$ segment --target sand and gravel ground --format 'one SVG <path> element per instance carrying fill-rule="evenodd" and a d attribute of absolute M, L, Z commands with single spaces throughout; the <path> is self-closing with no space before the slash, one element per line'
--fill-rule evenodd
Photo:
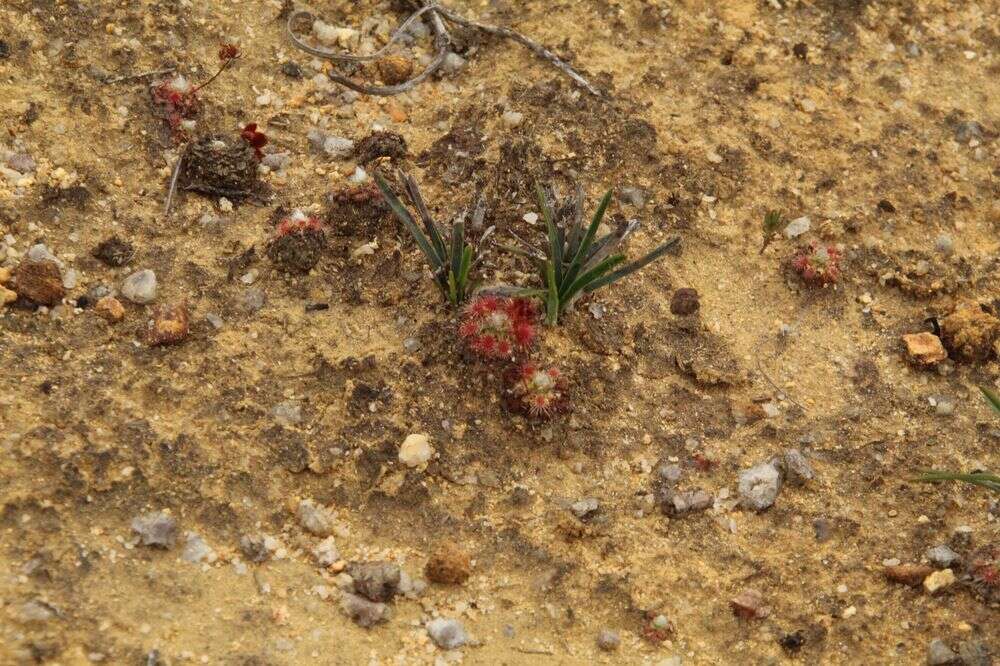
<path fill-rule="evenodd" d="M 920 370 L 907 362 L 901 339 L 970 300 L 996 315 L 1000 177 L 1000 3 L 990 2 L 824 0 L 449 2 L 456 11 L 530 34 L 565 57 L 609 96 L 597 100 L 518 46 L 461 32 L 447 72 L 391 100 L 349 94 L 322 75 L 330 66 L 294 49 L 284 36 L 281 2 L 4 0 L 0 13 L 0 265 L 16 268 L 39 242 L 58 259 L 69 290 L 50 308 L 22 298 L 0 309 L 0 662 L 70 664 L 327 664 L 460 662 L 474 664 L 917 664 L 937 638 L 977 665 L 1000 653 L 1000 615 L 954 565 L 958 580 L 935 594 L 885 580 L 885 562 L 921 563 L 928 548 L 946 543 L 965 556 L 1000 539 L 989 490 L 964 486 L 927 486 L 909 481 L 919 469 L 1000 469 L 1000 424 L 975 387 L 998 384 L 997 351 Z M 446 220 L 484 192 L 498 237 L 541 237 L 541 225 L 527 224 L 533 179 L 585 187 L 589 209 L 612 186 L 611 223 L 642 220 L 628 247 L 633 257 L 678 234 L 681 249 L 641 273 L 598 293 L 543 336 L 536 355 L 561 366 L 573 388 L 573 412 L 540 424 L 505 412 L 497 395 L 498 369 L 472 360 L 456 338 L 455 314 L 442 303 L 409 236 L 390 220 L 333 232 L 318 265 L 306 275 L 286 276 L 266 256 L 280 207 L 325 215 L 328 192 L 347 186 L 357 161 L 314 150 L 309 132 L 360 140 L 375 128 L 399 133 L 408 153 L 394 162 L 416 176 L 434 213 Z M 252 121 L 268 135 L 271 163 L 258 196 L 236 203 L 181 191 L 169 217 L 163 214 L 167 183 L 181 147 L 149 100 L 153 78 L 117 78 L 170 69 L 202 82 L 214 71 L 224 42 L 238 42 L 245 55 L 204 92 L 194 133 L 237 134 Z M 341 612 L 338 572 L 347 561 L 394 561 L 417 585 L 391 603 L 393 618 L 366 630 Z M 157 304 L 188 302 L 191 332 L 177 345 L 151 347 L 141 333 L 154 306 L 124 301 L 124 319 L 110 323 L 94 311 L 96 299 L 142 268 L 157 275 Z M 786 484 L 772 507 L 758 513 L 738 505 L 738 474 L 794 447 L 816 474 L 802 485 Z M 373 44 L 403 17 L 405 3 L 322 1 L 309 7 L 332 26 L 354 26 Z M 797 247 L 815 241 L 841 252 L 842 276 L 824 289 L 805 286 L 786 265 Z M 711 509 L 669 518 L 656 505 L 660 469 L 680 467 L 683 487 L 711 493 Z M 473 575 L 461 585 L 422 584 L 426 559 L 444 541 L 470 553 Z M 328 507 L 340 562 L 321 569 L 311 552 L 322 539 L 304 530 L 295 510 L 306 497 Z M 136 544 L 133 517 L 166 510 L 177 523 L 178 543 L 167 550 Z M 761 254 L 761 219 L 770 208 L 811 222 L 802 237 L 776 240 Z M 458 618 L 473 640 L 450 653 L 434 647 L 423 626 L 433 617 Z M 495 247 L 482 265 L 483 282 L 531 282 L 525 269 Z M 398 461 L 398 446 L 411 433 L 426 433 L 436 457 L 411 469 Z M 114 268 L 92 256 L 95 246 L 113 235 L 134 246 L 126 264 Z M 760 592 L 767 617 L 738 618 L 729 601 L 749 589 Z M 670 297 L 681 286 L 697 289 L 701 309 L 693 316 L 671 314 Z M 270 536 L 271 559 L 251 563 L 238 544 L 242 535 Z M 603 653 L 595 641 L 602 628 L 619 632 L 618 650 Z M 427 39 L 400 47 L 407 60 L 429 56 Z M 573 503 L 595 497 L 598 509 L 578 518 Z M 184 548 L 194 532 L 212 553 Z"/>

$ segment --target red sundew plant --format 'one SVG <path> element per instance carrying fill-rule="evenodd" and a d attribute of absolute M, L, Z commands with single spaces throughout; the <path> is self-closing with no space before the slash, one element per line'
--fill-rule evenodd
<path fill-rule="evenodd" d="M 839 251 L 833 245 L 822 245 L 813 240 L 808 246 L 801 248 L 791 260 L 791 264 L 793 268 L 805 282 L 819 286 L 823 286 L 837 282 L 841 273 L 840 260 L 841 256 Z"/>
<path fill-rule="evenodd" d="M 468 307 L 459 328 L 459 335 L 466 343 L 469 349 L 478 355 L 489 359 L 508 358 L 516 352 L 528 349 L 537 338 L 537 328 L 536 324 L 538 313 L 534 305 L 530 300 L 521 298 L 508 298 L 488 295 L 476 298 Z"/>
<path fill-rule="evenodd" d="M 525 414 L 537 418 L 549 418 L 558 413 L 569 410 L 568 385 L 560 370 L 554 367 L 546 367 L 530 361 L 508 369 L 504 376 L 506 406 L 512 412 Z"/>
<path fill-rule="evenodd" d="M 970 557 L 967 569 L 973 589 L 990 603 L 1000 601 L 1000 545 L 987 545 L 975 551 Z"/>
<path fill-rule="evenodd" d="M 205 82 L 197 86 L 193 86 L 184 76 L 180 75 L 161 82 L 153 87 L 152 94 L 154 102 L 163 108 L 166 116 L 166 120 L 172 131 L 178 135 L 182 134 L 182 123 L 187 120 L 193 120 L 198 114 L 200 110 L 200 103 L 197 93 L 211 83 L 236 60 L 242 56 L 238 46 L 226 43 L 220 46 L 219 57 L 221 64 L 218 70 Z"/>
<path fill-rule="evenodd" d="M 281 222 L 277 225 L 275 233 L 276 238 L 280 238 L 292 234 L 304 234 L 308 232 L 323 231 L 323 224 L 319 219 L 313 216 L 308 216 L 300 211 L 296 211 L 291 215 L 281 220 Z"/>
<path fill-rule="evenodd" d="M 268 137 L 262 132 L 258 131 L 258 127 L 257 123 L 249 123 L 241 130 L 241 138 L 249 144 L 254 150 L 258 160 L 263 158 L 262 148 L 268 143 Z"/>

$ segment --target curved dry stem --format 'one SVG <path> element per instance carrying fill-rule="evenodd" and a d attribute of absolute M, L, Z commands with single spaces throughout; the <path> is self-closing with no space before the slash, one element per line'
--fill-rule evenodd
<path fill-rule="evenodd" d="M 377 96 L 393 96 L 410 90 L 425 80 L 438 70 L 446 58 L 451 41 L 450 36 L 436 11 L 437 6 L 429 3 L 413 14 L 395 31 L 386 45 L 375 54 L 368 56 L 360 56 L 330 51 L 309 46 L 296 36 L 293 29 L 293 23 L 296 18 L 313 15 L 307 11 L 301 10 L 291 14 L 286 24 L 286 31 L 294 45 L 298 48 L 317 57 L 337 62 L 359 63 L 374 60 L 381 56 L 413 21 L 426 12 L 430 12 L 433 18 L 432 22 L 437 50 L 434 58 L 419 74 L 400 84 L 391 86 L 372 86 L 358 83 L 344 75 L 334 72 L 326 74 L 330 79 L 357 92 Z"/>
<path fill-rule="evenodd" d="M 322 49 L 308 45 L 296 35 L 293 26 L 296 21 L 302 18 L 315 19 L 315 15 L 305 10 L 296 10 L 289 15 L 286 24 L 286 30 L 289 37 L 295 46 L 301 50 L 314 56 L 334 61 L 352 63 L 359 63 L 375 61 L 384 56 L 391 47 L 414 22 L 422 15 L 434 9 L 435 5 L 428 4 L 411 15 L 393 32 L 388 41 L 381 49 L 370 55 L 358 55 Z"/>
<path fill-rule="evenodd" d="M 503 27 L 479 23 L 465 18 L 441 6 L 437 6 L 435 11 L 453 23 L 515 41 L 530 50 L 537 56 L 550 63 L 591 94 L 598 97 L 604 97 L 604 94 L 591 84 L 568 64 L 542 45 L 511 29 Z"/>
<path fill-rule="evenodd" d="M 286 21 L 286 32 L 295 47 L 316 57 L 338 62 L 354 64 L 373 61 L 383 57 L 409 26 L 425 13 L 430 14 L 435 38 L 436 53 L 434 58 L 422 72 L 401 84 L 390 86 L 372 86 L 358 83 L 343 75 L 333 72 L 328 74 L 329 78 L 342 85 L 360 93 L 378 96 L 391 96 L 411 90 L 439 69 L 447 55 L 451 40 L 442 18 L 459 25 L 515 41 L 528 49 L 540 58 L 548 62 L 590 93 L 601 98 L 606 96 L 563 60 L 542 45 L 511 29 L 472 21 L 441 6 L 435 2 L 426 2 L 422 7 L 407 18 L 393 33 L 386 44 L 374 54 L 362 56 L 313 47 L 307 44 L 295 34 L 293 24 L 300 18 L 315 18 L 313 14 L 305 10 L 298 10 L 291 13 Z"/>

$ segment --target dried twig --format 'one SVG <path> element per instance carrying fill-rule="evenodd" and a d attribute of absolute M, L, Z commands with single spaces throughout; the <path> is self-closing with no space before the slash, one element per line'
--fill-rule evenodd
<path fill-rule="evenodd" d="M 803 411 L 806 412 L 805 407 L 792 398 L 787 391 L 779 387 L 767 374 L 764 369 L 762 360 L 758 358 L 757 363 L 757 368 L 759 372 L 770 385 L 778 392 L 779 398 L 783 397 Z"/>
<path fill-rule="evenodd" d="M 532 51 L 538 57 L 545 60 L 558 69 L 594 96 L 603 97 L 602 93 L 577 72 L 567 63 L 540 44 L 513 30 L 508 28 L 483 24 L 466 19 L 445 8 L 438 6 L 436 11 L 453 23 L 515 41 Z"/>
<path fill-rule="evenodd" d="M 177 187 L 183 161 L 183 152 L 178 158 L 176 162 L 172 173 L 167 195 L 164 212 L 165 216 L 169 216 Z"/>
<path fill-rule="evenodd" d="M 517 42 L 530 50 L 537 56 L 557 68 L 590 93 L 598 97 L 604 97 L 603 93 L 591 84 L 568 64 L 542 45 L 511 29 L 472 21 L 432 1 L 428 0 L 423 6 L 404 21 L 391 35 L 387 44 L 372 55 L 362 56 L 311 47 L 295 34 L 294 23 L 301 18 L 314 18 L 310 12 L 302 10 L 290 13 L 286 25 L 286 30 L 291 41 L 297 48 L 317 57 L 344 63 L 362 63 L 376 60 L 382 57 L 412 23 L 427 12 L 431 17 L 436 53 L 434 59 L 419 74 L 400 84 L 391 86 L 370 86 L 358 83 L 345 76 L 332 72 L 328 74 L 331 79 L 355 91 L 370 95 L 391 96 L 410 90 L 433 74 L 443 63 L 451 44 L 451 37 L 441 18 L 458 25 Z"/>

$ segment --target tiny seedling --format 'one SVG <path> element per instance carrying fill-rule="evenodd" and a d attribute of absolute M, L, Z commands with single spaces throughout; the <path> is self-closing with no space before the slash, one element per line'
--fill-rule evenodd
<path fill-rule="evenodd" d="M 760 254 L 763 254 L 766 249 L 774 239 L 776 234 L 787 225 L 780 213 L 775 210 L 770 210 L 765 215 L 762 225 L 763 241 Z"/>
<path fill-rule="evenodd" d="M 923 473 L 914 480 L 934 483 L 948 481 L 957 481 L 981 486 L 1000 494 L 1000 475 L 980 471 L 965 473 L 931 470 Z M 993 410 L 1000 415 L 1000 395 L 988 388 L 980 386 L 980 390 Z"/>
<path fill-rule="evenodd" d="M 424 226 L 422 230 L 385 180 L 378 173 L 374 176 L 377 184 L 390 208 L 411 234 L 424 255 L 441 292 L 451 305 L 456 306 L 463 302 L 471 293 L 470 274 L 478 260 L 474 246 L 466 241 L 464 217 L 460 217 L 453 223 L 447 239 L 432 218 L 415 181 L 409 174 L 399 172 L 399 178 L 403 183 L 410 201 L 418 213 Z M 480 228 L 485 212 L 485 208 L 481 199 L 475 208 L 472 224 L 473 228 Z M 491 226 L 481 237 L 480 243 L 493 231 Z"/>
<path fill-rule="evenodd" d="M 626 255 L 613 252 L 639 225 L 638 221 L 632 221 L 621 231 L 609 233 L 598 239 L 597 232 L 612 198 L 610 189 L 603 197 L 588 227 L 583 227 L 583 191 L 578 188 L 572 220 L 567 229 L 557 225 L 544 190 L 536 185 L 538 201 L 543 214 L 547 232 L 547 244 L 545 254 L 518 238 L 524 248 L 507 247 L 509 251 L 527 258 L 534 262 L 545 288 L 517 290 L 518 295 L 535 297 L 544 301 L 546 314 L 545 323 L 550 326 L 557 325 L 559 317 L 579 298 L 600 288 L 611 284 L 637 271 L 661 257 L 679 242 L 679 237 L 672 238 L 638 260 L 624 265 Z"/>

